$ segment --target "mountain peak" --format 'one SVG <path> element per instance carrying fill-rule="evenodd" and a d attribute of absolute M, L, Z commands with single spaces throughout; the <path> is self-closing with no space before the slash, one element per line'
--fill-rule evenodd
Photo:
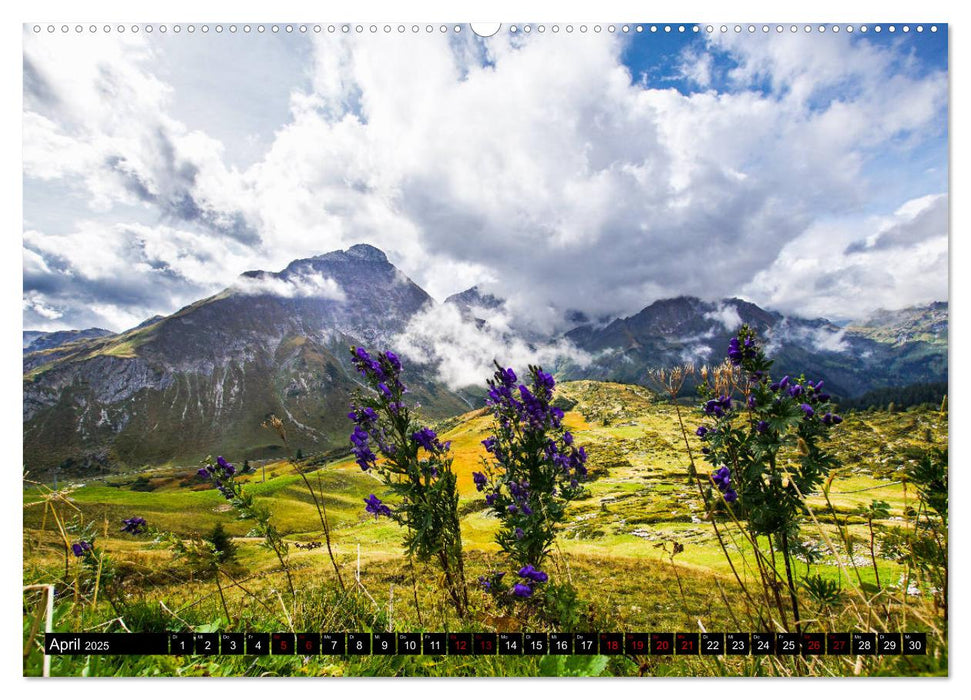
<path fill-rule="evenodd" d="M 287 278 L 290 274 L 303 271 L 318 264 L 322 264 L 327 268 L 331 268 L 333 263 L 339 266 L 343 263 L 360 262 L 377 264 L 387 266 L 391 265 L 385 253 L 378 248 L 367 244 L 356 244 L 345 250 L 335 250 L 312 257 L 293 260 L 282 270 L 278 273 L 270 272 L 263 270 L 252 270 L 241 273 L 241 277 L 258 279 L 271 278 Z"/>
<path fill-rule="evenodd" d="M 381 262 L 385 263 L 389 262 L 385 253 L 380 249 L 374 246 L 367 244 L 357 244 L 352 246 L 345 251 L 348 256 L 354 257 L 374 262 Z"/>
<path fill-rule="evenodd" d="M 461 309 L 466 310 L 474 306 L 490 309 L 494 309 L 500 307 L 503 301 L 491 294 L 483 294 L 477 285 L 450 296 L 445 301 L 446 304 L 453 304 L 457 306 Z"/>
<path fill-rule="evenodd" d="M 345 250 L 336 250 L 311 258 L 315 261 L 338 262 L 342 262 L 353 260 L 388 264 L 389 261 L 385 253 L 380 249 L 374 246 L 367 244 L 356 244 Z"/>

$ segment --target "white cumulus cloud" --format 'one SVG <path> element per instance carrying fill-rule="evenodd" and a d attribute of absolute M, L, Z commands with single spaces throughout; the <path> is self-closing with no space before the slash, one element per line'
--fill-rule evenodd
<path fill-rule="evenodd" d="M 235 291 L 247 295 L 270 295 L 288 298 L 310 297 L 340 301 L 346 300 L 346 296 L 340 286 L 336 281 L 317 272 L 293 274 L 285 279 L 279 277 L 268 275 L 257 277 L 241 277 L 231 286 Z"/>
<path fill-rule="evenodd" d="M 881 42 L 844 34 L 713 36 L 695 45 L 678 73 L 702 91 L 673 89 L 669 83 L 633 75 L 625 60 L 634 38 L 602 34 L 475 37 L 471 34 L 280 36 L 291 63 L 268 64 L 264 82 L 290 86 L 288 110 L 267 130 L 261 100 L 239 94 L 234 57 L 253 65 L 244 37 L 189 44 L 159 35 L 24 36 L 24 168 L 26 201 L 25 288 L 39 304 L 25 304 L 25 322 L 50 322 L 38 309 L 59 308 L 65 326 L 110 321 L 92 313 L 93 307 L 125 309 L 117 317 L 170 312 L 194 298 L 215 292 L 245 269 L 282 269 L 291 261 L 367 241 L 385 250 L 394 264 L 439 299 L 477 284 L 505 299 L 517 324 L 561 331 L 567 309 L 596 318 L 631 315 L 658 298 L 689 294 L 711 299 L 742 295 L 761 305 L 803 315 L 848 316 L 947 297 L 947 230 L 943 156 L 936 176 L 928 174 L 920 152 L 946 141 L 947 73 L 917 60 L 905 41 Z M 239 128 L 261 123 L 257 150 L 247 137 L 234 144 L 232 128 L 216 137 L 193 115 L 210 103 L 214 114 L 253 113 L 254 119 L 230 119 Z M 169 241 L 152 232 L 178 231 Z"/>
<path fill-rule="evenodd" d="M 403 354 L 417 361 L 435 366 L 438 378 L 453 389 L 485 385 L 485 381 L 495 370 L 494 361 L 523 373 L 528 364 L 542 365 L 547 371 L 554 370 L 557 362 L 567 360 L 585 367 L 590 361 L 590 356 L 564 339 L 554 343 L 530 344 L 509 330 L 508 319 L 497 319 L 492 322 L 478 323 L 450 304 L 426 308 L 414 316 L 403 333 L 394 340 L 394 345 Z"/>
<path fill-rule="evenodd" d="M 705 314 L 705 318 L 716 321 L 722 324 L 727 332 L 733 332 L 742 325 L 742 320 L 735 305 L 721 302 L 715 310 Z"/>

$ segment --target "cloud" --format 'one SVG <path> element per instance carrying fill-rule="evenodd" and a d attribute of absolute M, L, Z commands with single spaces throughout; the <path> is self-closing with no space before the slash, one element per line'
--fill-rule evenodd
<path fill-rule="evenodd" d="M 940 237 L 948 231 L 948 208 L 946 195 L 938 194 L 918 198 L 907 202 L 894 212 L 892 219 L 883 224 L 876 232 L 864 240 L 854 241 L 843 251 L 848 255 L 870 251 L 894 248 L 907 248 L 934 237 Z"/>
<path fill-rule="evenodd" d="M 717 321 L 723 325 L 726 331 L 732 332 L 742 325 L 742 320 L 736 307 L 731 304 L 720 303 L 717 308 L 713 311 L 705 313 L 705 318 L 712 320 Z"/>
<path fill-rule="evenodd" d="M 734 37 L 732 32 L 697 41 L 681 74 L 703 90 L 687 93 L 633 78 L 624 61 L 634 39 L 610 35 L 452 36 L 366 35 L 295 37 L 291 52 L 305 62 L 306 80 L 291 83 L 289 111 L 260 158 L 231 166 L 233 147 L 175 117 L 179 82 L 159 69 L 182 45 L 154 36 L 25 37 L 24 173 L 27 190 L 36 182 L 67 182 L 85 209 L 66 212 L 63 225 L 35 229 L 24 243 L 51 271 L 32 268 L 24 289 L 63 313 L 63 323 L 79 325 L 99 298 L 130 315 L 170 312 L 190 294 L 211 294 L 246 269 L 282 269 L 292 260 L 366 241 L 385 250 L 394 264 L 439 299 L 475 284 L 505 299 L 512 324 L 546 333 L 564 329 L 567 309 L 595 318 L 631 315 L 658 298 L 687 294 L 713 299 L 742 294 L 762 305 L 810 315 L 853 315 L 875 303 L 889 308 L 947 296 L 946 198 L 925 186 L 912 165 L 923 148 L 946 137 L 947 74 L 919 62 L 904 43 L 877 42 L 841 34 Z M 215 86 L 233 61 L 221 52 L 218 65 L 198 64 Z M 222 112 L 260 108 L 216 90 Z M 893 198 L 874 185 L 878 173 L 891 173 L 900 185 Z M 182 255 L 147 230 L 180 231 Z M 106 249 L 105 261 L 93 260 L 87 241 Z M 218 52 L 244 51 L 245 44 L 214 43 Z M 85 222 L 111 220 L 97 236 Z"/>
<path fill-rule="evenodd" d="M 713 77 L 713 56 L 709 53 L 697 50 L 686 50 L 682 54 L 678 69 L 678 73 L 680 77 L 703 89 L 711 86 Z"/>
<path fill-rule="evenodd" d="M 75 228 L 56 234 L 29 229 L 24 232 L 24 326 L 53 331 L 64 326 L 50 323 L 54 318 L 42 309 L 58 309 L 58 321 L 69 317 L 71 326 L 82 327 L 98 326 L 118 331 L 134 326 L 162 309 L 175 310 L 228 285 L 236 276 L 238 268 L 248 260 L 244 246 L 238 242 L 214 238 L 204 233 L 165 225 L 121 224 L 103 225 L 94 220 L 81 220 Z"/>
<path fill-rule="evenodd" d="M 39 317 L 48 321 L 53 321 L 58 319 L 63 315 L 61 311 L 48 305 L 46 301 L 37 292 L 27 292 L 23 298 L 23 307 L 25 311 L 34 313 Z"/>
<path fill-rule="evenodd" d="M 766 351 L 770 354 L 777 352 L 783 343 L 795 344 L 803 346 L 810 346 L 818 351 L 838 353 L 847 351 L 851 348 L 844 338 L 845 329 L 828 324 L 822 325 L 808 325 L 802 322 L 784 318 L 771 329 L 766 346 Z"/>
<path fill-rule="evenodd" d="M 269 295 L 287 298 L 318 298 L 344 302 L 346 296 L 338 283 L 334 280 L 316 272 L 312 272 L 296 273 L 284 278 L 268 274 L 255 277 L 245 276 L 238 279 L 231 287 L 236 291 L 245 295 Z"/>
<path fill-rule="evenodd" d="M 905 203 L 890 216 L 872 216 L 817 222 L 783 248 L 771 266 L 758 273 L 741 292 L 751 298 L 760 299 L 773 308 L 809 316 L 822 316 L 837 320 L 862 319 L 881 308 L 894 309 L 948 298 L 948 251 L 947 196 L 942 194 L 916 198 Z"/>
<path fill-rule="evenodd" d="M 687 364 L 700 365 L 708 362 L 714 351 L 710 346 L 702 344 L 694 344 L 686 347 L 681 351 L 680 356 L 681 361 Z"/>
<path fill-rule="evenodd" d="M 811 339 L 813 346 L 820 350 L 831 352 L 844 352 L 849 349 L 849 345 L 845 342 L 844 338 L 845 330 L 841 329 L 835 331 L 825 328 L 818 328 L 813 335 Z"/>
<path fill-rule="evenodd" d="M 327 151 L 302 157 L 295 148 L 287 150 L 287 168 L 295 157 L 314 173 L 312 180 L 333 183 L 338 162 L 345 181 L 357 183 L 350 197 L 392 202 L 401 221 L 368 227 L 370 236 L 424 286 L 457 291 L 452 261 L 472 266 L 462 284 L 475 283 L 508 299 L 518 315 L 543 328 L 562 320 L 562 309 L 573 308 L 594 316 L 635 312 L 657 297 L 686 293 L 711 298 L 736 294 L 820 217 L 846 217 L 867 199 L 865 167 L 873 149 L 941 119 L 946 98 L 946 77 L 940 73 L 921 77 L 898 67 L 898 51 L 838 39 L 813 63 L 821 78 L 797 68 L 813 47 L 808 41 L 752 40 L 711 48 L 731 54 L 739 66 L 732 89 L 689 94 L 632 83 L 617 41 L 580 37 L 568 42 L 539 36 L 520 41 L 505 38 L 487 43 L 487 61 L 481 65 L 446 41 L 408 44 L 409 62 L 399 61 L 406 40 L 352 39 L 342 44 L 326 39 L 314 45 L 319 64 L 331 71 L 307 101 L 320 107 L 300 114 L 292 128 L 319 130 Z M 839 98 L 826 103 L 821 96 L 839 86 Z M 920 106 L 904 105 L 900 94 L 914 95 Z M 342 219 L 347 230 L 368 224 Z M 360 219 L 363 208 L 355 206 L 350 218 Z M 282 203 L 275 216 L 294 208 Z M 774 89 L 761 89 L 766 77 Z"/>
<path fill-rule="evenodd" d="M 581 366 L 589 364 L 591 357 L 564 339 L 554 343 L 530 344 L 509 330 L 509 318 L 494 317 L 492 322 L 479 323 L 465 315 L 453 304 L 428 307 L 414 316 L 404 331 L 392 343 L 403 354 L 418 362 L 434 365 L 439 379 L 453 389 L 485 385 L 485 380 L 495 372 L 494 362 L 523 371 L 530 364 L 542 365 L 548 370 L 555 369 L 557 363 L 568 360 Z"/>
<path fill-rule="evenodd" d="M 199 223 L 215 233 L 253 242 L 257 239 L 242 210 L 246 200 L 239 173 L 225 166 L 222 143 L 198 131 L 193 131 L 169 116 L 172 88 L 153 73 L 162 47 L 146 35 L 68 35 L 53 43 L 27 33 L 24 46 L 25 75 L 24 96 L 24 173 L 27 178 L 74 180 L 86 194 L 89 208 L 103 213 L 119 205 L 150 205 L 166 222 Z"/>

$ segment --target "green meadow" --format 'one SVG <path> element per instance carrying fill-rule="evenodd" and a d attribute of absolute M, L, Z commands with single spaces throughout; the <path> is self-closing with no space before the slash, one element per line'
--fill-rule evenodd
<path fill-rule="evenodd" d="M 54 583 L 60 593 L 54 605 L 53 629 L 60 631 L 609 631 L 780 631 L 793 624 L 763 603 L 752 544 L 726 513 L 710 514 L 697 484 L 688 478 L 689 448 L 701 473 L 707 472 L 694 431 L 701 417 L 690 405 L 675 406 L 642 386 L 570 381 L 557 390 L 572 405 L 564 421 L 589 454 L 590 479 L 581 498 L 572 502 L 556 541 L 549 570 L 553 583 L 571 583 L 576 599 L 563 604 L 556 630 L 548 622 L 501 607 L 474 585 L 478 576 L 504 566 L 493 538 L 499 522 L 486 511 L 470 477 L 487 455 L 481 444 L 492 423 L 485 411 L 472 412 L 439 426 L 443 440 L 452 440 L 472 611 L 461 620 L 448 605 L 436 569 L 403 556 L 399 527 L 364 513 L 364 498 L 373 493 L 385 498 L 383 484 L 346 457 L 321 463 L 316 456 L 257 464 L 239 481 L 269 512 L 290 547 L 289 560 L 297 596 L 291 597 L 278 561 L 210 485 L 195 475 L 198 465 L 147 469 L 69 484 L 24 483 L 24 585 Z M 914 529 L 921 513 L 917 492 L 905 473 L 929 448 L 947 449 L 947 411 L 920 406 L 906 411 L 849 412 L 828 446 L 841 462 L 826 492 L 810 494 L 800 533 L 802 557 L 796 556 L 796 579 L 830 581 L 826 595 L 811 587 L 799 591 L 805 631 L 928 631 L 930 654 L 918 657 L 404 657 L 201 657 L 53 657 L 51 675 L 228 676 L 251 675 L 445 676 L 568 675 L 947 675 L 946 614 L 929 579 L 885 545 L 895 530 Z M 119 531 L 122 518 L 142 516 L 153 529 L 187 541 L 208 536 L 220 523 L 236 545 L 236 555 L 215 574 L 146 533 L 135 537 Z M 43 657 L 34 628 L 42 604 L 40 592 L 24 592 L 24 674 L 40 675 Z M 318 510 L 298 470 L 304 471 L 326 512 L 331 550 L 346 589 L 339 588 L 327 547 L 296 547 L 325 540 Z M 98 569 L 65 552 L 71 542 L 91 535 L 101 556 Z M 888 509 L 869 525 L 859 509 L 878 499 Z M 678 408 L 686 422 L 688 446 L 679 427 Z"/>

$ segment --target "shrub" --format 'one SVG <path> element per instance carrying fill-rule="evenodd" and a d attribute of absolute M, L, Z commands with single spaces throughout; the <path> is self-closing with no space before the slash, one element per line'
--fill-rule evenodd
<path fill-rule="evenodd" d="M 216 560 L 220 563 L 227 563 L 235 560 L 237 551 L 237 548 L 233 540 L 226 532 L 221 522 L 216 524 L 206 540 L 213 548 Z"/>
<path fill-rule="evenodd" d="M 348 416 L 356 425 L 350 438 L 357 464 L 364 470 L 377 473 L 397 501 L 392 508 L 373 493 L 365 501 L 365 510 L 377 517 L 388 517 L 406 529 L 404 547 L 407 554 L 416 556 L 420 561 L 435 560 L 443 573 L 446 591 L 460 616 L 464 616 L 468 605 L 458 507 L 458 496 L 449 443 L 442 443 L 435 432 L 417 421 L 413 412 L 402 400 L 407 390 L 400 380 L 402 367 L 398 357 L 391 351 L 379 353 L 374 358 L 363 348 L 351 348 L 352 360 L 372 391 L 360 395 Z M 373 447 L 382 457 L 380 463 Z"/>
<path fill-rule="evenodd" d="M 567 502 L 577 497 L 583 491 L 580 482 L 587 474 L 585 450 L 574 444 L 574 437 L 562 424 L 564 413 L 553 401 L 555 379 L 537 366 L 529 366 L 529 385 L 519 384 L 515 372 L 497 365 L 497 370 L 489 383 L 488 401 L 493 417 L 493 431 L 483 444 L 492 457 L 484 472 L 473 474 L 477 490 L 486 493 L 485 501 L 502 523 L 495 540 L 515 565 L 519 579 L 507 590 L 500 580 L 485 579 L 480 583 L 492 594 L 510 593 L 515 597 L 530 598 L 539 585 L 547 582 L 548 576 L 541 568 L 550 551 L 558 526 L 564 519 Z"/>
<path fill-rule="evenodd" d="M 747 524 L 753 543 L 761 536 L 769 537 L 783 554 L 793 612 L 798 626 L 799 614 L 791 563 L 801 517 L 806 512 L 805 497 L 820 486 L 838 461 L 822 447 L 830 431 L 842 421 L 821 382 L 786 376 L 775 382 L 770 375 L 771 363 L 749 326 L 743 326 L 729 344 L 726 362 L 712 373 L 702 373 L 705 380 L 699 387 L 706 422 L 695 431 L 705 444 L 703 454 L 714 469 L 709 478 L 711 494 Z"/>
<path fill-rule="evenodd" d="M 150 492 L 155 490 L 156 486 L 152 484 L 151 479 L 143 475 L 139 475 L 132 483 L 131 488 L 132 491 L 145 492 Z"/>
<path fill-rule="evenodd" d="M 884 554 L 895 559 L 907 568 L 927 591 L 933 594 L 935 604 L 947 621 L 949 576 L 948 571 L 948 454 L 946 450 L 933 449 L 926 452 L 920 460 L 907 470 L 907 477 L 917 488 L 919 499 L 917 509 L 908 509 L 907 517 L 914 518 L 913 526 L 888 528 L 883 535 L 881 543 Z M 907 590 L 911 587 L 910 572 L 904 585 Z"/>
<path fill-rule="evenodd" d="M 289 546 L 271 519 L 271 513 L 266 507 L 256 503 L 252 495 L 244 490 L 241 484 L 236 480 L 237 472 L 236 467 L 220 455 L 215 461 L 210 457 L 206 458 L 197 473 L 201 477 L 211 481 L 212 485 L 217 489 L 236 511 L 240 519 L 251 520 L 255 523 L 248 536 L 263 538 L 262 545 L 273 552 L 277 558 L 286 576 L 291 596 L 295 597 L 296 593 L 290 569 L 289 556 Z"/>

